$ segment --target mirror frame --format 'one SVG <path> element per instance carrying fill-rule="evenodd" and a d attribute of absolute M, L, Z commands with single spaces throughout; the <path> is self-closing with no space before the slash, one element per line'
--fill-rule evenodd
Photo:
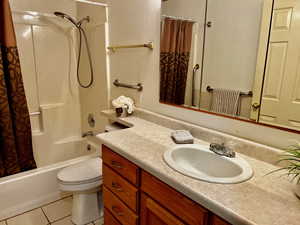
<path fill-rule="evenodd" d="M 300 134 L 300 131 L 288 128 L 266 124 L 257 122 L 249 119 L 249 120 L 237 117 L 229 116 L 230 115 L 221 114 L 213 112 L 203 110 L 199 109 L 191 108 L 184 106 L 168 103 L 163 102 L 159 101 L 160 104 L 171 106 L 183 109 L 187 109 L 187 110 L 199 112 L 221 117 L 225 118 L 230 119 L 241 121 L 249 123 L 266 127 L 277 129 L 293 133 Z"/>
<path fill-rule="evenodd" d="M 257 63 L 255 75 L 258 79 L 254 81 L 262 84 L 265 76 L 265 67 L 266 63 L 270 37 L 271 27 L 273 16 L 273 12 L 274 8 L 275 0 L 265 0 L 264 7 L 266 7 L 266 11 L 263 12 L 264 15 L 263 18 L 268 18 L 267 15 L 270 15 L 270 20 L 262 20 L 261 26 L 266 28 L 266 31 L 260 33 L 260 42 L 258 50 Z M 171 106 L 179 108 L 208 114 L 225 118 L 230 119 L 241 121 L 257 125 L 276 129 L 284 131 L 293 133 L 300 134 L 300 129 L 299 131 L 294 129 L 283 127 L 268 124 L 260 123 L 257 119 L 257 121 L 250 118 L 248 119 L 243 118 L 239 117 L 235 117 L 228 115 L 213 112 L 195 108 L 179 105 L 163 102 L 159 100 L 160 104 Z M 260 104 L 261 103 L 262 93 L 253 96 L 251 104 L 259 99 Z"/>

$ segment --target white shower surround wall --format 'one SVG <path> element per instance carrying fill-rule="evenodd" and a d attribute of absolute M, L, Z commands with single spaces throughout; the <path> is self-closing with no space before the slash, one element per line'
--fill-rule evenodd
<path fill-rule="evenodd" d="M 10 0 L 14 22 L 26 95 L 30 113 L 40 112 L 40 114 L 31 115 L 31 121 L 33 136 L 34 155 L 38 168 L 78 156 L 73 151 L 74 147 L 82 141 L 81 133 L 90 130 L 102 132 L 107 121 L 100 116 L 100 111 L 108 107 L 106 51 L 106 8 L 98 5 L 72 0 L 53 0 L 49 1 L 37 0 Z M 90 23 L 84 25 L 84 29 L 86 29 L 90 45 L 94 67 L 95 81 L 93 87 L 88 89 L 79 88 L 77 81 L 77 30 L 71 23 L 54 16 L 55 11 L 65 12 L 75 18 L 80 18 L 89 15 L 91 19 Z M 89 78 L 89 71 L 85 49 L 83 48 L 80 67 L 80 76 L 85 84 Z M 87 123 L 88 113 L 94 113 L 96 121 L 96 127 L 90 129 Z M 37 12 L 47 16 L 36 16 L 24 13 L 25 11 Z"/>
<path fill-rule="evenodd" d="M 81 117 L 79 95 L 79 91 L 76 79 L 76 54 L 75 50 L 76 38 L 72 25 L 58 18 L 47 16 L 43 17 L 27 15 L 19 12 L 30 11 L 53 15 L 53 11 L 62 11 L 76 17 L 76 5 L 74 1 L 64 1 L 60 3 L 56 0 L 50 2 L 48 1 L 26 0 L 26 4 L 12 0 L 11 5 L 19 53 L 22 72 L 27 100 L 30 113 L 40 112 L 40 115 L 31 115 L 31 122 L 33 134 L 33 140 L 34 156 L 38 167 L 49 165 L 69 158 L 67 149 L 72 149 L 75 143 L 80 143 L 81 139 Z"/>

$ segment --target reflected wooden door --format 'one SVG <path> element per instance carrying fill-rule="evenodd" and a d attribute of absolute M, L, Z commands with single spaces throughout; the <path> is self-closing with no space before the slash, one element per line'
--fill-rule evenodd
<path fill-rule="evenodd" d="M 252 105 L 250 115 L 250 119 L 254 121 L 258 121 L 259 118 L 260 106 L 262 95 L 263 84 L 264 80 L 265 68 L 268 50 L 269 41 L 269 37 L 273 10 L 273 4 L 274 0 L 264 0 L 263 2 L 263 6 L 261 22 L 260 31 L 259 43 L 257 55 L 257 61 L 255 73 L 255 77 L 252 90 L 253 91 L 253 95 L 251 105 Z"/>
<path fill-rule="evenodd" d="M 275 0 L 274 5 L 270 39 L 269 43 L 268 56 L 265 72 L 260 114 L 259 115 L 259 122 L 272 125 L 279 125 L 283 127 L 295 129 L 300 129 L 300 16 L 300 4 L 299 0 Z"/>

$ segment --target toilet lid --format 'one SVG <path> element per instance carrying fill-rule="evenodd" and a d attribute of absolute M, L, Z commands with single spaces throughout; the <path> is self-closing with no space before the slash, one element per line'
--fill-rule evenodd
<path fill-rule="evenodd" d="M 94 181 L 98 179 L 102 179 L 102 160 L 99 158 L 93 158 L 95 159 L 90 159 L 74 165 L 72 166 L 67 167 L 61 170 L 57 175 L 57 177 L 60 181 L 68 183 L 85 183 L 89 181 Z"/>

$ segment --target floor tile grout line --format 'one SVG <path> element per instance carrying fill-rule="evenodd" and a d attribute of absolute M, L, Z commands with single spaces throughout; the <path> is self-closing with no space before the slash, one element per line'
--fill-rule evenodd
<path fill-rule="evenodd" d="M 62 220 L 68 218 L 66 217 L 70 217 L 72 215 L 70 214 L 67 215 L 61 218 L 55 220 L 49 223 L 51 223 L 51 224 Z"/>
<path fill-rule="evenodd" d="M 48 203 L 39 207 L 33 209 L 19 214 L 2 220 L 0 222 L 4 222 L 6 224 L 4 225 L 8 225 L 8 219 L 11 219 L 25 214 L 33 211 L 36 210 L 40 209 L 45 217 L 47 221 L 47 225 L 52 225 L 54 223 L 58 222 L 67 218 L 71 216 L 71 214 L 69 214 L 59 219 L 55 220 L 52 222 L 51 222 L 43 208 L 44 207 L 55 203 L 56 202 L 63 200 L 72 196 L 66 196 L 66 197 L 59 199 L 50 203 Z M 89 224 L 96 225 L 95 221 L 93 221 Z M 75 224 L 72 221 L 71 219 L 72 224 Z"/>
<path fill-rule="evenodd" d="M 72 195 L 70 195 L 65 197 L 64 197 L 60 199 L 54 201 L 46 204 L 42 206 L 39 207 L 45 207 L 55 203 L 59 201 L 63 200 L 67 198 L 72 198 Z"/>
<path fill-rule="evenodd" d="M 20 216 L 27 213 L 38 209 L 49 205 L 59 201 L 63 200 L 67 198 L 72 197 L 72 195 L 68 196 L 62 198 L 46 204 L 32 209 L 19 214 L 17 214 L 13 216 L 8 217 L 4 219 L 1 221 L 0 222 L 9 220 L 10 219 L 14 218 L 18 216 Z"/>
<path fill-rule="evenodd" d="M 9 217 L 3 220 L 3 221 L 7 221 L 16 217 L 18 217 L 30 212 L 37 210 L 41 208 L 41 205 L 40 207 L 34 208 L 30 210 L 24 212 L 16 215 L 14 216 Z"/>
<path fill-rule="evenodd" d="M 49 225 L 51 223 L 48 217 L 44 211 L 44 210 L 41 206 L 41 209 L 48 222 Z"/>

